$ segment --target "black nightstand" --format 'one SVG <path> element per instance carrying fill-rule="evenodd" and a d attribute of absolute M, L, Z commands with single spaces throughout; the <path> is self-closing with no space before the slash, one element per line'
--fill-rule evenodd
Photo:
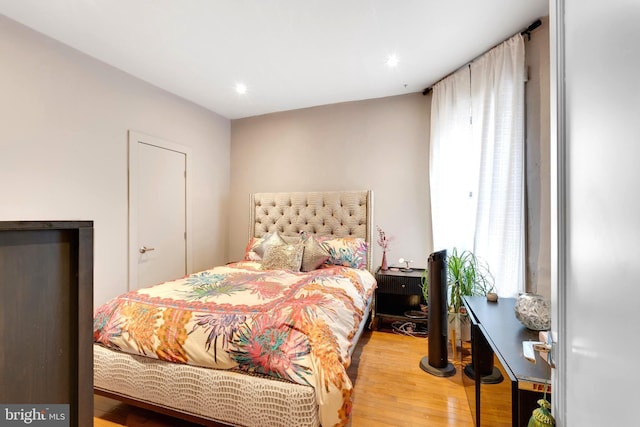
<path fill-rule="evenodd" d="M 420 304 L 425 304 L 421 287 L 421 278 L 425 270 L 414 268 L 409 273 L 399 269 L 377 270 L 375 274 L 377 282 L 377 288 L 375 292 L 375 301 L 373 321 L 372 325 L 373 329 L 381 328 L 383 323 L 390 322 L 393 326 L 394 322 L 413 322 L 420 326 L 421 330 L 426 334 L 427 318 L 426 313 L 420 313 Z"/>

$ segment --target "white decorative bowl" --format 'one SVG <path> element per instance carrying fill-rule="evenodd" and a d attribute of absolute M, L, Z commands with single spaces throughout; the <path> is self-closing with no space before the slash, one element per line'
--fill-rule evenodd
<path fill-rule="evenodd" d="M 543 297 L 539 295 L 531 293 L 524 293 L 519 295 L 516 301 L 514 309 L 516 318 L 526 327 L 529 329 L 538 331 L 543 330 L 549 330 L 551 326 L 550 302 Z"/>

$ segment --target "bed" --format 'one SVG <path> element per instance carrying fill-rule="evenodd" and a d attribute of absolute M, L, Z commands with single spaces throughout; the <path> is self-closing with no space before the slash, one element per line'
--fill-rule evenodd
<path fill-rule="evenodd" d="M 192 274 L 186 277 L 122 295 L 98 307 L 94 314 L 94 390 L 97 394 L 206 425 L 263 426 L 340 426 L 349 424 L 352 386 L 346 372 L 359 337 L 367 325 L 376 281 L 371 273 L 372 195 L 370 191 L 257 193 L 250 198 L 250 233 L 243 260 Z"/>

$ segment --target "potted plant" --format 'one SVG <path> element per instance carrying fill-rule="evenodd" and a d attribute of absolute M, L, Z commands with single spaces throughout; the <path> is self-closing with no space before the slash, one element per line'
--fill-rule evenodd
<path fill-rule="evenodd" d="M 429 270 L 425 269 L 424 270 L 421 277 L 421 289 L 423 297 L 424 303 L 424 304 L 420 303 L 420 308 L 422 312 L 427 313 L 428 311 L 428 301 L 429 303 L 428 296 L 429 291 L 428 286 L 428 271 Z"/>
<path fill-rule="evenodd" d="M 494 280 L 487 264 L 479 259 L 473 252 L 466 250 L 458 252 L 457 248 L 454 248 L 447 256 L 447 271 L 448 303 L 449 321 L 452 323 L 456 330 L 460 330 L 460 324 L 468 324 L 468 317 L 463 306 L 462 297 L 478 295 L 485 296 L 494 289 Z M 428 272 L 425 270 L 422 277 L 422 290 L 425 301 L 428 301 Z"/>
<path fill-rule="evenodd" d="M 494 289 L 494 280 L 488 266 L 485 262 L 480 261 L 474 253 L 468 250 L 458 253 L 457 248 L 453 248 L 451 254 L 447 256 L 447 272 L 449 292 L 449 312 L 459 312 L 462 307 L 462 297 L 476 295 L 485 296 Z"/>

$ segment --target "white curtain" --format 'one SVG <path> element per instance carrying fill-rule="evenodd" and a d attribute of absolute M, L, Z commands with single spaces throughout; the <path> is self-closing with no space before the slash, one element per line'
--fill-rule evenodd
<path fill-rule="evenodd" d="M 429 166 L 430 176 L 431 207 L 434 250 L 446 249 L 450 251 L 453 247 L 472 250 L 475 224 L 475 203 L 472 197 L 477 179 L 477 162 L 470 156 L 460 155 L 472 151 L 472 135 L 470 123 L 471 112 L 469 67 L 466 66 L 435 85 L 433 89 L 431 113 L 430 160 Z"/>
<path fill-rule="evenodd" d="M 488 264 L 495 279 L 496 290 L 500 296 L 511 297 L 524 290 L 524 130 L 524 42 L 518 34 L 481 57 L 463 69 L 434 86 L 431 117 L 430 180 L 434 249 L 469 249 Z M 466 109 L 466 125 L 463 118 Z"/>
<path fill-rule="evenodd" d="M 524 44 L 522 35 L 518 34 L 490 51 L 471 64 L 471 90 L 474 144 L 481 146 L 474 248 L 476 254 L 487 262 L 491 268 L 499 295 L 511 297 L 524 290 L 525 231 L 524 216 L 524 88 L 525 81 Z"/>

